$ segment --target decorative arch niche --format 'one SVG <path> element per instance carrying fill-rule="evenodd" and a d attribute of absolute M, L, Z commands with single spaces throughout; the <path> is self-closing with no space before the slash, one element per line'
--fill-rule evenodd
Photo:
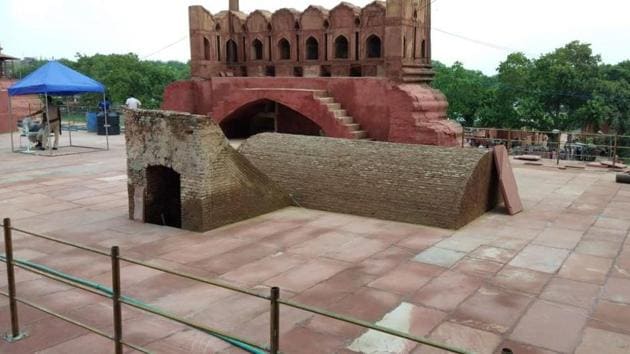
<path fill-rule="evenodd" d="M 349 43 L 348 39 L 344 36 L 343 35 L 339 35 L 339 36 L 335 38 L 334 45 L 335 50 L 334 55 L 335 59 L 348 59 L 349 57 Z"/>
<path fill-rule="evenodd" d="M 315 38 L 311 36 L 306 41 L 306 59 L 309 60 L 318 60 L 319 58 L 319 44 L 318 42 Z"/>
<path fill-rule="evenodd" d="M 236 42 L 231 39 L 226 42 L 226 53 L 227 63 L 230 64 L 234 64 L 238 62 L 238 48 Z"/>
<path fill-rule="evenodd" d="M 289 42 L 286 38 L 282 38 L 278 43 L 278 47 L 280 59 L 283 60 L 290 60 L 291 58 L 291 46 Z"/>
<path fill-rule="evenodd" d="M 263 56 L 264 48 L 262 41 L 258 39 L 254 39 L 253 43 L 252 44 L 252 59 L 255 60 L 263 60 Z"/>
<path fill-rule="evenodd" d="M 366 41 L 366 54 L 367 58 L 381 58 L 382 56 L 382 44 L 381 40 L 378 36 L 373 34 L 368 37 Z"/>

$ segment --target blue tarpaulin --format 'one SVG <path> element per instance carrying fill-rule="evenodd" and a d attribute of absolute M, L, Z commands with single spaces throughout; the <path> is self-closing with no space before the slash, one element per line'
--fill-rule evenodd
<path fill-rule="evenodd" d="M 9 87 L 8 92 L 10 96 L 26 95 L 31 94 L 44 94 L 56 96 L 65 96 L 83 93 L 105 93 L 105 86 L 98 82 L 56 61 L 50 61 L 20 81 Z"/>

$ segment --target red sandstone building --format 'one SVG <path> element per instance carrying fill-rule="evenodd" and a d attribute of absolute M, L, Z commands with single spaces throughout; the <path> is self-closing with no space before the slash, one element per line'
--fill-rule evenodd
<path fill-rule="evenodd" d="M 9 66 L 7 62 L 18 60 L 18 58 L 9 55 L 3 54 L 1 46 L 0 49 L 0 134 L 17 130 L 16 118 L 20 118 L 40 108 L 41 106 L 40 101 L 37 96 L 30 95 L 26 96 L 19 96 L 11 98 L 11 108 L 8 92 L 8 88 L 16 82 L 14 70 L 9 70 Z M 12 111 L 13 121 L 10 116 L 10 112 Z"/>
<path fill-rule="evenodd" d="M 343 2 L 331 10 L 312 5 L 302 12 L 291 9 L 280 9 L 273 13 L 257 9 L 249 15 L 239 11 L 238 0 L 230 0 L 230 9 L 213 15 L 200 6 L 191 6 L 189 10 L 192 80 L 171 84 L 165 91 L 163 108 L 200 114 L 207 114 L 220 125 L 229 138 L 244 138 L 264 131 L 435 145 L 457 145 L 462 127 L 446 118 L 447 101 L 440 92 L 429 86 L 434 74 L 431 68 L 431 9 L 429 0 L 399 0 L 375 1 L 362 8 Z"/>

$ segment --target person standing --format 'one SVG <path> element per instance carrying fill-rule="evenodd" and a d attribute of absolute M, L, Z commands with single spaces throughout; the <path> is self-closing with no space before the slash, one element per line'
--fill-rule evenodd
<path fill-rule="evenodd" d="M 132 96 L 130 96 L 126 101 L 125 105 L 126 103 L 127 108 L 132 109 L 138 109 L 142 105 L 140 101 L 134 97 Z"/>
<path fill-rule="evenodd" d="M 109 98 L 104 98 L 106 99 L 101 100 L 98 105 L 99 111 L 103 112 L 104 111 L 110 111 L 111 101 L 110 103 Z"/>
<path fill-rule="evenodd" d="M 36 147 L 41 150 L 45 150 L 49 148 L 49 136 L 51 132 L 54 133 L 54 141 L 52 149 L 57 151 L 58 147 L 59 137 L 61 125 L 61 120 L 60 107 L 54 103 L 51 96 L 47 96 L 47 110 L 44 108 L 28 116 L 31 117 L 42 113 L 42 123 L 36 139 L 39 140 L 43 146 Z"/>

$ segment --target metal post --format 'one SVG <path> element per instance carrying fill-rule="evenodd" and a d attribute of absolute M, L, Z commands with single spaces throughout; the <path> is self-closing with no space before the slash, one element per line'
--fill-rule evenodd
<path fill-rule="evenodd" d="M 70 125 L 68 129 L 69 143 L 70 147 L 72 147 L 72 130 L 74 126 L 74 120 L 72 120 L 71 122 L 70 120 Z M 69 102 L 68 96 L 66 96 L 66 101 L 65 99 L 66 107 L 66 113 L 69 117 L 70 113 L 70 110 L 68 100 Z M 61 119 L 60 120 L 60 131 L 62 130 Z"/>
<path fill-rule="evenodd" d="M 618 145 L 617 134 L 615 133 L 614 139 L 613 156 L 613 160 L 612 158 L 613 163 L 613 167 L 616 167 L 617 165 L 617 151 Z"/>
<path fill-rule="evenodd" d="M 51 130 L 49 116 L 48 94 L 46 92 L 44 97 L 45 105 L 45 109 L 46 125 L 47 129 L 48 130 L 44 129 L 44 133 L 46 134 L 47 149 L 49 153 L 49 155 L 52 155 L 52 150 L 50 140 L 50 136 Z M 43 125 L 43 120 L 42 123 Z"/>
<path fill-rule="evenodd" d="M 508 139 L 507 150 L 509 156 L 511 149 L 511 129 L 508 129 Z"/>
<path fill-rule="evenodd" d="M 9 100 L 8 99 L 9 117 L 10 123 L 9 130 L 10 128 L 11 148 L 11 152 L 15 152 L 14 144 L 13 135 L 15 128 L 13 119 L 12 106 L 12 96 L 8 95 L 8 91 L 7 89 L 7 93 Z M 29 112 L 30 110 L 30 105 L 29 107 Z"/>
<path fill-rule="evenodd" d="M 108 152 L 109 150 L 109 132 L 108 113 L 106 95 L 104 91 L 103 93 L 104 113 L 104 123 L 106 139 L 106 148 Z"/>
<path fill-rule="evenodd" d="M 20 334 L 19 327 L 18 311 L 17 307 L 16 294 L 15 280 L 13 260 L 12 233 L 11 222 L 10 218 L 3 219 L 4 229 L 5 255 L 6 261 L 9 298 L 10 315 L 11 319 L 11 332 L 5 335 L 4 339 L 10 342 L 16 341 L 24 337 L 24 335 Z"/>
<path fill-rule="evenodd" d="M 113 294 L 112 298 L 113 304 L 114 334 L 115 354 L 123 354 L 122 333 L 122 324 L 121 305 L 120 298 L 121 294 L 120 287 L 120 272 L 119 249 L 118 245 L 111 248 L 112 274 L 112 286 Z"/>
<path fill-rule="evenodd" d="M 559 132 L 558 133 L 558 138 L 557 155 L 557 164 L 559 167 L 560 159 L 560 155 L 561 139 L 562 135 L 561 131 Z"/>
<path fill-rule="evenodd" d="M 271 303 L 270 314 L 270 347 L 269 354 L 277 354 L 279 350 L 279 304 L 278 302 L 280 290 L 278 287 L 272 287 L 270 299 Z"/>

